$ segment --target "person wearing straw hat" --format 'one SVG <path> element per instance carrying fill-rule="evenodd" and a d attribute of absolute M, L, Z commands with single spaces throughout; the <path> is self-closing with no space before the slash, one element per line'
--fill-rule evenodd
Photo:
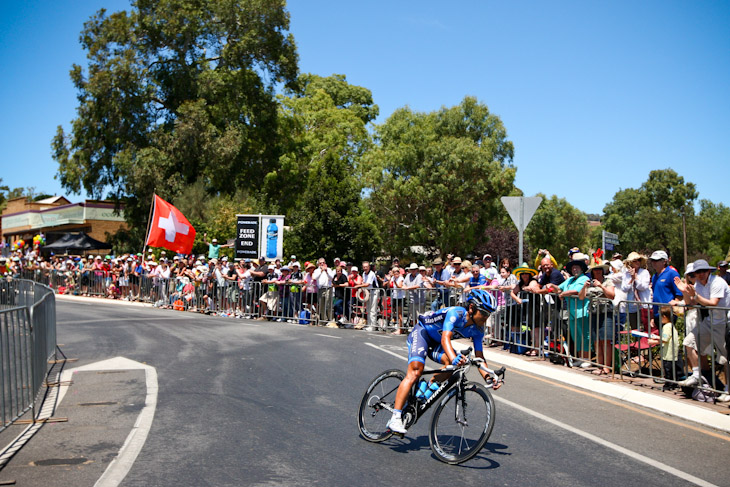
<path fill-rule="evenodd" d="M 717 269 L 708 264 L 706 260 L 702 259 L 693 262 L 694 285 L 682 283 L 678 278 L 675 282 L 682 293 L 685 303 L 689 305 L 697 305 L 712 309 L 699 309 L 700 319 L 699 326 L 688 332 L 685 341 L 688 362 L 692 370 L 692 375 L 678 384 L 681 386 L 696 387 L 702 384 L 700 373 L 701 368 L 707 370 L 711 367 L 707 356 L 712 356 L 714 362 L 718 362 L 725 366 L 725 377 L 730 376 L 730 367 L 725 340 L 725 332 L 728 320 L 727 314 L 730 307 L 730 288 L 724 280 L 711 273 Z M 725 393 L 718 398 L 722 402 L 730 402 L 730 396 L 728 392 L 728 384 L 725 384 Z"/>
<path fill-rule="evenodd" d="M 621 290 L 627 294 L 629 319 L 631 329 L 641 328 L 639 331 L 649 332 L 648 306 L 639 303 L 650 303 L 652 299 L 651 282 L 650 275 L 646 268 L 647 257 L 636 252 L 631 252 L 624 262 L 625 270 L 622 279 Z M 639 327 L 639 318 L 641 325 Z"/>
<path fill-rule="evenodd" d="M 593 375 L 610 375 L 613 367 L 613 343 L 617 341 L 618 335 L 618 329 L 615 324 L 613 301 L 615 297 L 615 287 L 613 281 L 608 277 L 609 269 L 609 264 L 595 264 L 588 269 L 589 285 L 582 288 L 579 295 L 579 299 L 588 298 L 589 302 L 591 336 L 597 340 L 596 350 L 596 361 L 600 367 L 593 371 Z"/>
<path fill-rule="evenodd" d="M 517 277 L 517 283 L 511 291 L 511 296 L 513 300 L 519 304 L 522 304 L 522 300 L 518 295 L 523 292 L 537 293 L 540 289 L 535 277 L 537 274 L 537 270 L 529 267 L 524 262 L 522 265 L 515 268 L 511 273 Z"/>
<path fill-rule="evenodd" d="M 521 333 L 524 321 L 527 325 L 531 325 L 533 321 L 533 312 L 534 306 L 530 306 L 530 294 L 535 295 L 540 289 L 535 277 L 538 271 L 527 266 L 527 262 L 521 265 L 515 268 L 511 273 L 517 277 L 517 283 L 510 292 L 510 296 L 517 305 L 512 310 L 508 310 L 507 323 L 509 323 L 511 331 L 517 333 Z M 509 311 L 513 311 L 510 316 Z"/>
<path fill-rule="evenodd" d="M 585 368 L 590 366 L 590 355 L 591 343 L 588 302 L 585 298 L 585 289 L 590 285 L 590 280 L 585 274 L 587 270 L 586 257 L 583 253 L 578 252 L 572 254 L 572 260 L 565 266 L 571 277 L 559 285 L 560 292 L 559 296 L 563 301 L 568 310 L 569 318 L 569 329 L 575 350 L 576 356 L 586 361 L 580 362 L 580 367 Z"/>

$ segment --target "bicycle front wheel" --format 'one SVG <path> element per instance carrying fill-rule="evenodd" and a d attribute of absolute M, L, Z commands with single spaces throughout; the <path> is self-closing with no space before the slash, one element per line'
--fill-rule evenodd
<path fill-rule="evenodd" d="M 401 370 L 393 369 L 382 372 L 371 382 L 361 400 L 358 416 L 358 427 L 364 439 L 373 442 L 382 442 L 391 437 L 393 433 L 386 426 L 392 415 L 397 390 L 405 375 Z"/>
<path fill-rule="evenodd" d="M 432 451 L 439 460 L 451 464 L 458 464 L 470 459 L 480 451 L 486 443 L 493 429 L 495 418 L 495 403 L 488 389 L 482 385 L 474 382 L 470 382 L 465 385 L 463 397 L 459 397 L 456 387 L 451 389 L 438 406 L 433 415 L 430 427 L 430 442 Z"/>

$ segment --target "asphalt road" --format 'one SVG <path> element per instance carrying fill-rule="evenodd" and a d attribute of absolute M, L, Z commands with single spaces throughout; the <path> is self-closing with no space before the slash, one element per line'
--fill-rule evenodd
<path fill-rule="evenodd" d="M 477 457 L 457 467 L 437 462 L 428 445 L 429 413 L 402 438 L 375 445 L 359 437 L 356 418 L 358 404 L 367 384 L 380 370 L 405 367 L 405 338 L 354 331 L 212 317 L 106 303 L 86 304 L 57 301 L 58 340 L 67 356 L 79 358 L 77 366 L 121 356 L 156 367 L 159 384 L 158 401 L 152 427 L 139 456 L 122 482 L 123 486 L 350 485 L 448 485 L 477 482 L 509 486 L 682 486 L 690 484 L 730 486 L 727 464 L 730 436 L 522 373 L 508 372 L 506 385 L 494 394 L 498 402 L 495 428 L 487 445 Z M 86 479 L 92 486 L 110 455 L 92 465 L 66 468 L 33 465 L 51 485 L 70 485 L 72 476 L 88 468 Z M 110 375 L 108 390 L 96 389 L 98 397 L 84 400 L 105 404 L 118 387 Z M 21 477 L 23 470 L 14 459 L 7 470 Z M 72 441 L 77 449 L 83 449 L 84 435 L 76 435 Z M 45 439 L 43 430 L 31 441 L 36 448 Z M 684 479 L 671 469 L 693 476 Z M 70 389 L 86 387 L 82 381 Z"/>

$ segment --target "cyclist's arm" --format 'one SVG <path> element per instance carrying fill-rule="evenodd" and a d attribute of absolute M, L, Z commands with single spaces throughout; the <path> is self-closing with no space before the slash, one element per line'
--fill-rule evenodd
<path fill-rule="evenodd" d="M 486 359 L 484 356 L 483 351 L 477 349 L 474 353 L 477 358 L 485 359 L 484 360 L 484 366 L 487 367 L 487 364 Z M 485 381 L 487 380 L 488 376 L 487 372 L 479 368 L 478 370 L 480 374 L 481 374 Z"/>
<path fill-rule="evenodd" d="M 451 340 L 453 336 L 453 332 L 444 330 L 442 334 L 441 343 L 442 349 L 443 347 L 444 352 L 448 358 L 448 363 L 451 364 L 457 355 L 453 348 Z"/>

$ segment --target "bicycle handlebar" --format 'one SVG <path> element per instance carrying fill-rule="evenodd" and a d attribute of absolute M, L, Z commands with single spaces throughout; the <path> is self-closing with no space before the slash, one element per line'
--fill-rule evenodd
<path fill-rule="evenodd" d="M 493 380 L 491 381 L 504 382 L 504 380 L 506 369 L 504 366 L 495 370 L 489 368 L 483 365 L 486 361 L 485 359 L 478 357 L 471 358 L 470 355 L 472 351 L 471 347 L 458 353 L 464 356 L 467 361 L 466 365 L 461 365 L 457 366 L 451 365 L 445 367 L 440 371 L 446 372 L 453 371 L 467 366 L 476 365 L 481 370 L 487 373 L 489 377 Z"/>

